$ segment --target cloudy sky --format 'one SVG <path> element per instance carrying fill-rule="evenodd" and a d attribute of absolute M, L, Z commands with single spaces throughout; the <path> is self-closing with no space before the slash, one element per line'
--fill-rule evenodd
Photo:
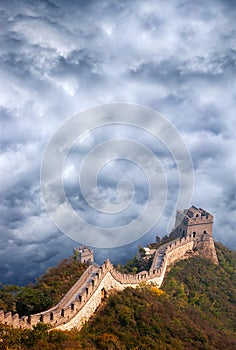
<path fill-rule="evenodd" d="M 11 283 L 26 283 L 45 271 L 47 267 L 70 255 L 74 246 L 78 244 L 63 234 L 52 222 L 45 207 L 40 186 L 40 170 L 44 153 L 55 132 L 68 118 L 94 106 L 116 102 L 139 104 L 160 112 L 178 131 L 187 146 L 193 161 L 195 181 L 192 203 L 214 213 L 214 238 L 236 250 L 235 226 L 236 222 L 236 78 L 236 5 L 234 1 L 210 0 L 206 2 L 188 0 L 102 1 L 8 1 L 0 0 L 0 18 L 1 22 L 0 41 L 0 96 L 1 140 L 0 167 L 1 174 L 0 231 L 0 281 Z M 125 177 L 129 181 L 122 187 L 121 200 L 130 201 L 129 193 L 133 194 L 132 203 L 126 212 L 112 219 L 109 215 L 95 215 L 82 195 L 78 179 L 82 158 L 99 143 L 118 138 L 127 138 L 143 144 L 155 154 L 160 162 L 168 184 L 167 202 L 160 221 L 149 234 L 132 244 L 115 249 L 96 249 L 96 260 L 100 263 L 107 257 L 116 262 L 126 260 L 134 254 L 138 244 L 145 244 L 154 238 L 156 234 L 164 235 L 178 196 L 178 172 L 170 152 L 159 142 L 142 130 L 117 125 L 107 126 L 88 133 L 74 145 L 66 161 L 63 175 L 65 192 L 72 207 L 90 223 L 109 228 L 126 224 L 134 219 L 148 200 L 148 181 L 143 168 L 126 159 L 115 159 L 100 169 L 98 176 L 98 188 L 100 195 L 106 202 L 117 203 L 116 185 Z M 113 154 L 110 146 L 111 153 L 100 152 L 111 160 Z M 147 170 L 152 166 L 146 161 Z M 93 193 L 92 200 L 96 204 Z"/>

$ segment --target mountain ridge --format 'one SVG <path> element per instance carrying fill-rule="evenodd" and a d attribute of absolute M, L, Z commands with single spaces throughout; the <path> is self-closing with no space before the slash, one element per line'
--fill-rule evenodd
<path fill-rule="evenodd" d="M 219 261 L 219 265 L 213 264 L 210 260 L 194 256 L 190 259 L 181 261 L 174 264 L 166 276 L 161 290 L 151 285 L 142 284 L 137 289 L 127 288 L 122 292 L 111 293 L 108 299 L 104 301 L 92 317 L 84 326 L 80 332 L 76 330 L 62 332 L 54 329 L 48 333 L 46 325 L 40 323 L 32 330 L 16 330 L 1 324 L 0 331 L 0 349 L 31 349 L 57 349 L 177 349 L 202 349 L 206 350 L 221 349 L 232 349 L 236 347 L 236 251 L 231 251 L 219 243 L 215 243 Z"/>

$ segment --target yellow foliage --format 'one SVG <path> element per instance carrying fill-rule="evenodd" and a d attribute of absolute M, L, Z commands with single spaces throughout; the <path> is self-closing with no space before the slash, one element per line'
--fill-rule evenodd
<path fill-rule="evenodd" d="M 155 294 L 156 296 L 160 296 L 165 294 L 166 293 L 162 290 L 155 286 L 151 286 L 150 288 L 151 292 Z"/>
<path fill-rule="evenodd" d="M 142 282 L 140 283 L 138 288 L 140 288 L 142 290 L 149 290 L 154 294 L 159 297 L 160 296 L 165 294 L 165 292 L 157 287 L 156 285 L 147 283 L 148 282 Z"/>

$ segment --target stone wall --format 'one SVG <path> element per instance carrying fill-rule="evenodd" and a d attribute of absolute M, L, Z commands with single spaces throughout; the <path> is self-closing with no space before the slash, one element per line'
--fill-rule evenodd
<path fill-rule="evenodd" d="M 54 307 L 44 312 L 20 318 L 17 314 L 14 315 L 0 311 L 0 322 L 13 326 L 15 328 L 31 328 L 39 322 L 49 323 L 52 328 L 64 330 L 69 330 L 75 327 L 80 328 L 84 322 L 90 318 L 101 302 L 103 295 L 112 290 L 120 291 L 127 287 L 136 287 L 142 282 L 153 283 L 159 287 L 162 285 L 166 270 L 169 265 L 180 259 L 191 256 L 195 252 L 211 259 L 217 264 L 213 240 L 208 240 L 199 242 L 191 235 L 185 237 L 176 239 L 157 249 L 151 268 L 146 274 L 122 274 L 116 270 L 109 260 L 106 260 L 101 267 L 94 265 L 89 266 L 82 276 L 58 304 Z"/>

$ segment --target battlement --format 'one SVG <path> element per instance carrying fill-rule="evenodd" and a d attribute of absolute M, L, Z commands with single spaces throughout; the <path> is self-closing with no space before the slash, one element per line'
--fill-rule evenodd
<path fill-rule="evenodd" d="M 177 218 L 183 221 L 187 224 L 190 225 L 194 225 L 204 223 L 212 223 L 213 225 L 213 215 L 209 213 L 201 208 L 197 208 L 194 206 L 191 207 L 191 208 L 183 210 L 178 210 L 177 213 Z"/>
<path fill-rule="evenodd" d="M 39 322 L 48 323 L 52 328 L 67 329 L 67 328 L 76 315 L 83 314 L 83 310 L 87 310 L 87 303 L 94 298 L 92 297 L 99 289 L 101 293 L 102 288 L 109 292 L 110 289 L 121 290 L 129 286 L 135 287 L 142 282 L 155 282 L 156 279 L 162 279 L 163 272 L 163 268 L 151 270 L 144 274 L 123 274 L 116 270 L 112 263 L 108 259 L 99 267 L 94 265 L 90 265 L 81 277 L 56 306 L 44 312 L 19 318 L 18 314 L 13 315 L 9 312 L 5 314 L 1 309 L 0 314 L 0 322 L 14 327 L 15 328 L 30 329 Z M 92 311 L 86 311 L 86 317 L 81 317 L 79 322 L 77 323 L 77 327 L 81 326 L 83 322 L 89 318 L 96 308 Z M 100 292 L 95 298 L 96 302 L 96 307 L 100 304 L 102 297 Z M 68 301 L 73 300 L 72 303 Z"/>
<path fill-rule="evenodd" d="M 206 224 L 211 224 L 212 229 L 213 216 L 202 209 L 194 207 L 184 211 L 177 211 L 177 218 L 179 214 L 183 219 L 181 223 L 186 231 L 193 226 L 195 231 L 189 231 L 186 235 L 182 235 L 164 245 L 160 246 L 156 251 L 154 257 L 150 270 L 139 274 L 124 274 L 117 271 L 111 262 L 107 259 L 101 266 L 91 263 L 81 277 L 61 300 L 58 304 L 50 309 L 40 313 L 19 318 L 18 314 L 13 315 L 9 312 L 5 314 L 1 309 L 0 314 L 0 322 L 17 328 L 30 329 L 39 322 L 48 323 L 53 329 L 69 330 L 75 327 L 79 328 L 90 318 L 106 295 L 111 290 L 122 290 L 127 287 L 137 287 L 141 282 L 152 283 L 159 287 L 161 286 L 168 266 L 179 259 L 188 258 L 193 255 L 197 254 L 210 259 L 215 263 L 218 263 L 213 241 L 211 236 L 212 230 L 208 233 L 201 233 Z M 196 233 L 196 227 L 200 227 L 197 235 Z M 194 225 L 190 224 L 195 221 Z"/>

